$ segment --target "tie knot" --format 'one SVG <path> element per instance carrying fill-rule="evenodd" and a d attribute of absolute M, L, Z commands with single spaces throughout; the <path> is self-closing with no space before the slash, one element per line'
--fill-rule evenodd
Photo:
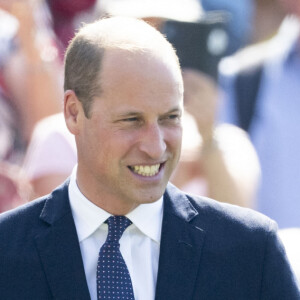
<path fill-rule="evenodd" d="M 106 221 L 108 225 L 108 232 L 107 241 L 112 242 L 119 243 L 119 241 L 123 233 L 128 226 L 132 224 L 132 223 L 127 217 L 123 216 L 110 216 Z"/>

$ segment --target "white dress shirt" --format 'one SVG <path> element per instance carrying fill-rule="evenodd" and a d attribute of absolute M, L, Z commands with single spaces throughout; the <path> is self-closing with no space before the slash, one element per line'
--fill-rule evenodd
<path fill-rule="evenodd" d="M 155 202 L 150 204 L 142 204 L 125 216 L 133 223 L 124 232 L 120 240 L 120 250 L 128 268 L 132 282 L 135 300 L 154 300 L 157 277 L 161 232 L 163 209 L 163 200 L 162 198 Z M 84 267 L 85 273 L 90 294 L 92 300 L 97 300 L 96 279 L 96 271 L 99 251 L 106 239 L 108 231 L 108 226 L 103 222 L 112 215 L 91 202 L 82 194 L 77 185 L 76 180 L 77 167 L 75 167 L 72 173 L 69 188 L 69 195 L 71 208 L 78 236 Z"/>

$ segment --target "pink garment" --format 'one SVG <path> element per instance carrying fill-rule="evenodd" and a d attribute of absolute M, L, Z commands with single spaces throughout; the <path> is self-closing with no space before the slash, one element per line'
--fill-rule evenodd
<path fill-rule="evenodd" d="M 18 167 L 14 165 L 8 163 L 0 162 L 0 213 L 1 213 L 14 208 L 20 205 L 25 203 L 28 199 L 31 191 L 28 183 L 24 175 Z"/>
<path fill-rule="evenodd" d="M 30 144 L 25 158 L 24 169 L 30 181 L 45 176 L 52 174 L 70 174 L 77 161 L 77 155 L 75 141 L 74 137 L 68 130 L 65 123 L 64 118 L 62 113 L 60 113 L 46 118 L 37 124 L 33 134 L 32 140 Z"/>

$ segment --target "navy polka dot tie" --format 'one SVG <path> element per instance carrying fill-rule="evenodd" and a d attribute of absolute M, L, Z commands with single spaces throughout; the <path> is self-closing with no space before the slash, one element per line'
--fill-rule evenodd
<path fill-rule="evenodd" d="M 124 216 L 112 216 L 107 219 L 108 227 L 108 235 L 104 244 L 100 249 L 97 268 L 97 295 L 98 299 L 125 299 L 134 300 L 133 290 L 130 275 L 124 260 L 120 251 L 120 246 L 119 241 L 124 231 L 132 222 Z"/>

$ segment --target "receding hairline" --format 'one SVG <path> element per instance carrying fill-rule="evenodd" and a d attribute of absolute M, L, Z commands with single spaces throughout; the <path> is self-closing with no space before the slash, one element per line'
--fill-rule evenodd
<path fill-rule="evenodd" d="M 171 66 L 175 73 L 177 73 L 182 80 L 180 67 L 177 55 L 173 47 L 159 31 L 144 21 L 135 18 L 123 17 L 110 17 L 100 19 L 92 23 L 83 25 L 79 30 L 71 41 L 65 53 L 65 71 L 64 90 L 73 90 L 78 98 L 82 103 L 86 116 L 89 117 L 92 103 L 95 96 L 99 96 L 102 92 L 101 78 L 102 72 L 102 66 L 105 55 L 112 50 L 121 50 L 132 53 L 145 52 L 149 54 L 149 58 L 152 56 L 159 58 L 164 64 Z M 128 54 L 128 58 L 132 57 Z"/>
<path fill-rule="evenodd" d="M 175 57 L 177 58 L 175 50 L 172 46 L 160 32 L 143 20 L 129 17 L 118 17 L 103 18 L 92 23 L 83 25 L 74 38 L 82 38 L 91 43 L 99 46 L 105 51 L 111 49 L 121 49 L 131 51 L 148 51 L 169 53 L 173 52 Z"/>

